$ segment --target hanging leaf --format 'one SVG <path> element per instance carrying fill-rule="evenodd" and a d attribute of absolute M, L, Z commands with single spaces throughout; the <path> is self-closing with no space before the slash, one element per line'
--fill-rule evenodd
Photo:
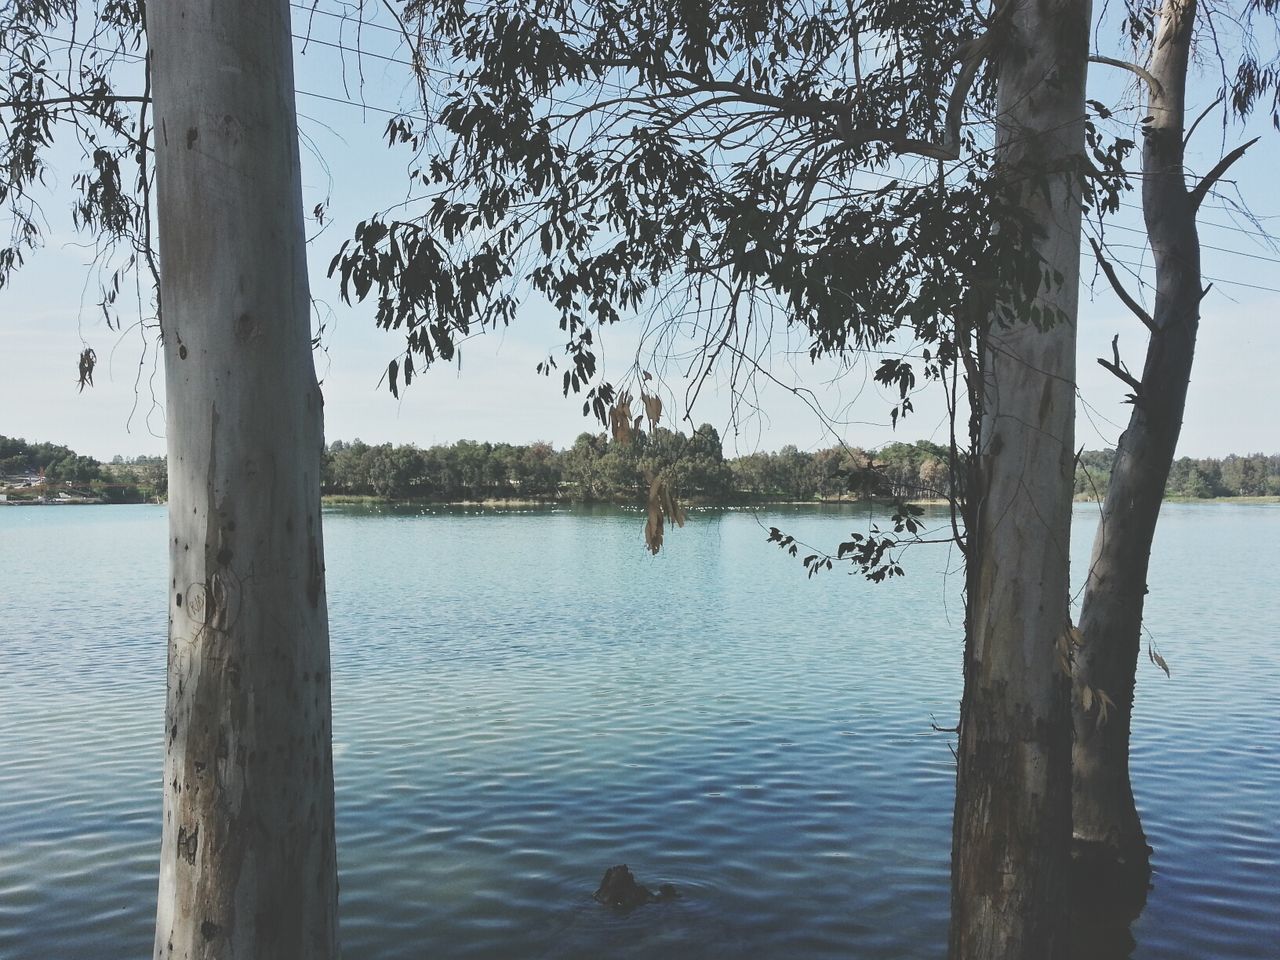
<path fill-rule="evenodd" d="M 1103 689 L 1096 689 L 1094 692 L 1098 700 L 1098 713 L 1095 725 L 1099 728 L 1107 722 L 1109 709 L 1114 708 L 1113 702 Z"/>
<path fill-rule="evenodd" d="M 615 405 L 611 408 L 609 413 L 613 439 L 620 444 L 627 445 L 632 441 L 632 418 L 630 410 L 630 395 L 624 392 L 619 396 Z"/>
<path fill-rule="evenodd" d="M 79 392 L 82 392 L 85 386 L 93 386 L 93 373 L 97 360 L 95 351 L 91 348 L 86 347 L 81 353 L 79 359 Z"/>
<path fill-rule="evenodd" d="M 664 520 L 661 499 L 662 481 L 656 477 L 651 481 L 647 503 L 647 520 L 644 534 L 647 547 L 652 554 L 656 555 L 660 550 L 662 545 L 664 532 Z"/>
<path fill-rule="evenodd" d="M 685 513 L 676 502 L 668 484 L 664 480 L 659 480 L 660 503 L 667 520 L 673 523 L 678 527 L 683 527 L 685 520 Z"/>
<path fill-rule="evenodd" d="M 659 397 L 655 395 L 649 395 L 642 392 L 641 397 L 649 423 L 651 432 L 656 428 L 661 417 L 662 409 L 662 403 Z"/>
<path fill-rule="evenodd" d="M 646 546 L 652 554 L 658 553 L 662 545 L 665 525 L 668 521 L 682 528 L 686 518 L 685 513 L 676 501 L 666 480 L 660 474 L 651 478 L 646 506 L 648 515 L 645 530 Z"/>

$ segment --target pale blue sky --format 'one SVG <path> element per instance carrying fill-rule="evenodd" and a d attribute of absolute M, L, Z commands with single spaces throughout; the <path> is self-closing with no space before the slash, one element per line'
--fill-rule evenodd
<path fill-rule="evenodd" d="M 374 329 L 369 309 L 344 309 L 324 270 L 355 221 L 403 197 L 407 154 L 388 151 L 381 138 L 389 110 L 414 102 L 404 66 L 365 57 L 362 85 L 348 54 L 345 82 L 340 50 L 314 42 L 296 58 L 302 133 L 325 157 L 333 178 L 304 149 L 304 190 L 307 210 L 331 192 L 330 226 L 311 246 L 312 293 L 335 310 L 317 361 L 326 399 L 326 433 L 328 438 L 430 444 L 466 438 L 516 442 L 544 439 L 563 447 L 596 423 L 581 416 L 581 403 L 561 397 L 558 377 L 539 378 L 532 368 L 551 350 L 559 354 L 559 332 L 549 312 L 531 306 L 511 329 L 475 339 L 464 346 L 462 365 L 429 370 L 396 400 L 377 382 L 402 345 L 402 334 Z M 99 458 L 164 452 L 163 378 L 137 332 L 120 335 L 107 331 L 95 306 L 95 288 L 86 282 L 89 252 L 71 231 L 65 190 L 45 202 L 53 230 L 47 244 L 0 296 L 0 433 L 63 443 Z M 1256 451 L 1280 452 L 1280 411 L 1273 380 L 1280 365 L 1276 336 L 1280 301 L 1280 255 L 1245 232 L 1254 230 L 1212 200 L 1202 214 L 1202 243 L 1230 251 L 1204 250 L 1205 276 L 1221 278 L 1206 300 L 1180 453 L 1199 456 Z M 812 369 L 800 340 L 776 346 L 770 363 L 778 379 L 811 387 L 850 445 L 872 446 L 894 439 L 946 439 L 942 398 L 922 393 L 914 416 L 892 431 L 887 418 L 893 399 L 866 383 L 876 358 L 843 372 L 831 366 Z M 1115 442 L 1129 409 L 1120 402 L 1126 389 L 1095 364 L 1116 332 L 1129 366 L 1140 368 L 1145 333 L 1100 280 L 1082 292 L 1080 386 L 1084 401 L 1077 426 L 1077 444 L 1095 448 Z M 758 412 L 743 416 L 735 441 L 724 384 L 701 396 L 692 418 L 721 428 L 727 452 L 830 445 L 832 438 L 805 404 L 783 389 L 761 387 Z M 1227 149 L 1255 133 L 1264 137 L 1234 170 L 1242 193 L 1266 226 L 1280 234 L 1280 195 L 1275 188 L 1280 136 L 1262 119 L 1246 131 L 1228 130 Z M 604 333 L 605 375 L 617 376 L 629 368 L 638 348 L 633 324 Z M 1134 264 L 1149 264 L 1137 209 L 1127 208 L 1109 239 L 1137 246 L 1117 253 Z M 1207 170 L 1222 152 L 1222 130 L 1207 120 L 1193 144 L 1192 169 Z M 83 338 L 100 356 L 94 388 L 78 394 L 74 366 Z M 1095 65 L 1091 75 L 1091 95 L 1110 102 L 1128 77 Z M 311 26 L 313 39 L 351 45 L 352 35 L 339 38 L 337 20 L 319 15 Z M 394 37 L 366 29 L 361 42 L 366 52 L 394 54 Z M 683 416 L 683 382 L 673 372 L 663 400 Z M 1201 82 L 1193 97 L 1206 105 L 1212 97 L 1209 82 Z M 369 111 L 313 95 L 368 103 Z M 70 164 L 59 171 L 58 185 L 70 185 Z M 1092 280 L 1091 257 L 1083 272 Z"/>

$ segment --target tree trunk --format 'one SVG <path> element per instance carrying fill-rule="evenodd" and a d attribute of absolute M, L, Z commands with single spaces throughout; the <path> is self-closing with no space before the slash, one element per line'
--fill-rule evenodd
<path fill-rule="evenodd" d="M 1143 148 L 1143 206 L 1157 277 L 1154 321 L 1139 390 L 1127 429 L 1121 437 L 1094 544 L 1080 622 L 1082 642 L 1074 666 L 1073 814 L 1076 856 L 1089 880 L 1081 889 L 1100 891 L 1114 903 L 1119 892 L 1142 903 L 1149 877 L 1149 851 L 1134 802 L 1128 768 L 1130 724 L 1150 550 L 1167 479 L 1178 441 L 1194 353 L 1201 297 L 1200 252 L 1195 220 L 1197 204 L 1185 186 L 1183 166 L 1184 91 L 1195 12 L 1195 0 L 1165 0 L 1160 13 L 1149 71 L 1158 84 L 1149 86 L 1149 120 Z M 1100 690 L 1111 700 L 1102 722 Z"/>
<path fill-rule="evenodd" d="M 1061 274 L 1061 282 L 1043 286 L 1036 298 L 1042 316 L 1060 311 L 1066 318 L 1043 330 L 1026 317 L 1012 327 L 988 326 L 983 354 L 979 448 L 970 500 L 965 668 L 953 837 L 951 958 L 1053 960 L 1066 954 L 1070 836 L 1070 744 L 1069 683 L 1061 651 L 1068 619 L 1076 333 L 1081 215 L 1077 176 L 1084 148 L 1084 89 L 1090 9 L 1089 0 L 1026 0 L 1013 8 L 1010 34 L 998 65 L 997 160 L 1006 178 L 1023 185 L 1020 202 L 1044 231 L 1037 245 L 1046 269 Z"/>
<path fill-rule="evenodd" d="M 147 6 L 154 100 L 167 409 L 171 571 L 163 827 L 155 951 L 156 958 L 328 958 L 337 954 L 336 885 L 328 641 L 319 493 L 323 415 L 312 359 L 288 2 L 284 0 L 224 0 L 215 4 L 172 0 Z"/>

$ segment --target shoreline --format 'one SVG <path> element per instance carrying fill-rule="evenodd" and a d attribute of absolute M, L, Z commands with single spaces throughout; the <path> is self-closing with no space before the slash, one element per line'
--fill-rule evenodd
<path fill-rule="evenodd" d="M 322 506 L 402 506 L 475 507 L 491 509 L 590 506 L 643 507 L 639 502 L 589 501 L 525 498 L 444 501 L 425 498 L 386 498 L 369 495 L 330 494 L 322 496 Z M 694 499 L 683 504 L 687 509 L 786 506 L 804 506 L 808 507 L 888 505 L 880 501 L 864 499 L 817 500 L 769 499 L 748 499 L 713 502 Z M 1176 497 L 1164 497 L 1163 503 L 1186 504 L 1231 504 L 1280 505 L 1280 495 L 1230 496 L 1206 498 Z M 950 505 L 944 498 L 922 498 L 904 501 L 912 505 L 933 507 Z M 1072 501 L 1077 504 L 1100 504 L 1100 499 L 1090 496 L 1077 496 Z"/>
<path fill-rule="evenodd" d="M 473 499 L 446 501 L 423 498 L 387 498 L 374 496 L 333 494 L 321 496 L 321 507 L 344 506 L 386 506 L 465 507 L 488 509 L 523 509 L 586 506 L 643 507 L 639 503 L 526 498 Z M 684 505 L 690 509 L 736 509 L 754 507 L 773 507 L 888 506 L 875 500 L 825 500 L 745 499 L 741 500 L 715 502 L 692 500 Z M 43 500 L 22 498 L 0 500 L 0 507 L 146 505 L 162 504 L 167 501 L 151 500 L 117 502 L 84 498 Z M 1191 504 L 1280 505 L 1280 495 L 1230 496 L 1205 498 L 1165 497 L 1162 503 L 1175 504 Z M 939 498 L 924 498 L 905 501 L 912 505 L 931 507 L 946 507 L 950 501 Z M 1100 499 L 1090 496 L 1078 496 L 1072 502 L 1076 504 L 1101 504 Z"/>

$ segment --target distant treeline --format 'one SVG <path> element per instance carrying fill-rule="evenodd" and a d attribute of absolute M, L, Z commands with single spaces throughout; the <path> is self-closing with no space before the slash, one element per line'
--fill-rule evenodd
<path fill-rule="evenodd" d="M 570 502 L 635 502 L 645 496 L 651 478 L 662 474 L 685 501 L 707 503 L 834 500 L 885 497 L 908 499 L 946 498 L 952 487 L 947 448 L 930 442 L 894 443 L 875 450 L 835 447 L 809 452 L 791 446 L 726 459 L 718 431 L 706 423 L 688 436 L 660 428 L 623 445 L 602 434 L 582 433 L 568 450 L 557 450 L 545 442 L 522 445 L 468 441 L 431 447 L 335 441 L 325 451 L 322 481 L 325 494 L 449 502 L 518 499 Z M 62 446 L 0 436 L 0 474 L 13 492 L 16 481 L 42 476 L 51 483 L 72 483 L 114 502 L 164 498 L 168 487 L 164 457 L 115 458 L 107 465 Z M 1280 496 L 1280 455 L 1254 454 L 1221 458 L 1182 458 L 1174 462 L 1165 494 L 1173 497 Z M 1078 496 L 1105 493 L 1115 451 L 1097 450 L 1081 454 L 1074 483 Z"/>
<path fill-rule="evenodd" d="M 633 502 L 647 491 L 651 478 L 663 474 L 684 499 L 696 502 L 737 502 L 753 500 L 811 500 L 891 496 L 925 498 L 945 496 L 950 485 L 946 448 L 925 441 L 893 444 L 873 452 L 837 447 L 809 453 L 788 445 L 775 453 L 756 453 L 732 459 L 724 457 L 720 435 L 706 423 L 688 436 L 661 428 L 621 444 L 603 434 L 582 433 L 568 450 L 556 450 L 548 444 L 516 445 L 469 441 L 425 448 L 336 441 L 326 451 L 323 479 L 325 493 L 394 498 L 417 498 L 447 502 L 510 499 L 530 499 L 587 502 Z"/>
<path fill-rule="evenodd" d="M 0 488 L 20 496 L 25 492 L 31 496 L 47 495 L 49 485 L 74 485 L 78 491 L 90 493 L 108 502 L 141 502 L 165 497 L 167 493 L 167 470 L 165 457 L 114 457 L 110 464 L 104 464 L 91 457 L 80 455 L 67 447 L 48 443 L 29 443 L 23 439 L 0 436 Z M 33 479 L 41 479 L 45 482 L 33 488 L 28 484 Z"/>
<path fill-rule="evenodd" d="M 48 443 L 30 443 L 20 438 L 12 438 L 0 435 L 0 476 L 9 477 L 42 475 L 51 480 L 68 480 L 85 482 L 99 479 L 103 476 L 101 464 L 91 457 L 79 455 L 67 447 Z"/>
<path fill-rule="evenodd" d="M 1256 453 L 1245 456 L 1231 455 L 1220 459 L 1184 457 L 1173 461 L 1164 496 L 1199 499 L 1233 496 L 1280 496 L 1280 454 L 1267 455 Z M 1076 472 L 1075 487 L 1077 494 L 1088 496 L 1101 495 L 1107 488 L 1116 451 L 1108 449 L 1082 452 Z"/>

